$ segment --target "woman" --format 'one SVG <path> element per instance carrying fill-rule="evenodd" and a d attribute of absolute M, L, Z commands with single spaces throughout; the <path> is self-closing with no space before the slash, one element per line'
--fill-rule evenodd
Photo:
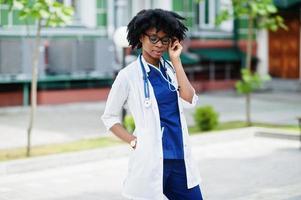
<path fill-rule="evenodd" d="M 161 200 L 167 197 L 171 200 L 198 200 L 202 199 L 199 183 L 199 178 L 197 166 L 191 155 L 186 121 L 183 112 L 183 105 L 192 107 L 196 104 L 197 98 L 194 90 L 186 76 L 181 63 L 180 56 L 182 48 L 180 42 L 184 39 L 187 29 L 180 20 L 185 19 L 173 12 L 159 9 L 141 10 L 128 24 L 128 33 L 127 38 L 132 48 L 141 49 L 141 54 L 136 61 L 130 64 L 119 72 L 113 84 L 107 100 L 106 107 L 102 119 L 107 129 L 114 133 L 118 137 L 129 144 L 133 149 L 130 156 L 127 176 L 124 182 L 123 196 L 132 199 Z M 128 133 L 121 124 L 120 113 L 126 103 L 135 121 L 135 130 L 133 134 Z M 161 55 L 167 51 L 169 55 L 170 61 L 166 61 Z"/>

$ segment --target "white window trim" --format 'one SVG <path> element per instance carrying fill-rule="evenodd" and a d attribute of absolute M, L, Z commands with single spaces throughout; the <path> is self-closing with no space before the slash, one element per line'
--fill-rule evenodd
<path fill-rule="evenodd" d="M 67 6 L 71 6 L 72 4 L 72 0 L 64 0 L 64 5 Z"/>
<path fill-rule="evenodd" d="M 208 13 L 209 15 L 209 23 L 207 24 L 205 24 L 205 1 L 200 2 L 199 5 L 199 21 L 198 28 L 204 30 L 217 30 L 227 32 L 232 32 L 234 27 L 233 26 L 233 20 L 231 19 L 224 22 L 221 25 L 217 26 L 215 24 L 216 16 L 218 11 L 216 9 L 217 4 L 219 5 L 218 8 L 220 9 L 224 9 L 222 8 L 223 6 L 226 7 L 228 9 L 232 9 L 231 5 L 230 6 L 231 8 L 229 8 L 229 2 L 232 3 L 228 0 L 210 0 L 208 1 L 209 5 Z"/>
<path fill-rule="evenodd" d="M 209 16 L 209 23 L 207 24 L 205 24 L 205 5 L 206 2 L 204 1 L 200 2 L 199 5 L 199 24 L 199 28 L 204 29 L 211 29 L 216 28 L 215 24 L 215 17 L 216 13 L 215 6 L 216 1 L 214 0 L 210 0 L 212 1 L 208 1 L 209 5 L 209 10 L 208 8 Z"/>

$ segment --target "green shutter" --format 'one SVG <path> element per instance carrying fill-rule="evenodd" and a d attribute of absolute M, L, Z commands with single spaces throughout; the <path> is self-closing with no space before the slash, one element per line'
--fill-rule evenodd
<path fill-rule="evenodd" d="M 19 20 L 19 11 L 18 10 L 14 10 L 12 11 L 13 17 L 13 25 L 25 25 L 25 22 L 23 20 Z"/>
<path fill-rule="evenodd" d="M 248 28 L 248 20 L 246 19 L 239 19 L 239 27 L 242 28 Z"/>
<path fill-rule="evenodd" d="M 205 0 L 205 24 L 209 24 L 209 0 Z"/>
<path fill-rule="evenodd" d="M 107 0 L 97 0 L 97 13 L 96 17 L 97 21 L 97 25 L 98 27 L 102 27 L 107 26 Z"/>
<path fill-rule="evenodd" d="M 9 13 L 7 9 L 1 8 L 0 11 L 0 25 L 4 26 L 7 25 L 8 25 L 8 17 Z"/>
<path fill-rule="evenodd" d="M 100 13 L 102 14 L 97 14 L 97 26 L 106 26 L 107 24 L 107 14 L 105 13 Z"/>
<path fill-rule="evenodd" d="M 12 11 L 13 17 L 13 25 L 27 25 L 28 22 L 28 25 L 34 25 L 34 19 L 32 18 L 27 19 L 27 23 L 26 20 L 20 20 L 19 17 L 19 12 L 18 10 L 14 10 Z"/>
<path fill-rule="evenodd" d="M 248 19 L 246 18 L 242 18 L 237 20 L 238 28 L 237 26 L 238 30 L 238 35 L 239 39 L 247 39 L 248 23 Z M 252 34 L 254 35 L 253 39 L 254 38 L 256 37 L 256 33 Z"/>
<path fill-rule="evenodd" d="M 187 25 L 185 26 L 192 27 L 193 25 L 193 18 L 191 17 L 187 17 L 186 20 L 185 24 Z"/>
<path fill-rule="evenodd" d="M 107 0 L 97 0 L 97 8 L 106 8 L 107 6 Z"/>
<path fill-rule="evenodd" d="M 191 27 L 193 26 L 195 20 L 194 19 L 194 8 L 195 4 L 194 1 L 196 0 L 185 0 L 187 1 L 179 0 L 173 0 L 172 3 L 172 10 L 179 13 L 182 16 L 186 18 L 186 21 L 184 22 L 186 26 Z"/>
<path fill-rule="evenodd" d="M 183 1 L 181 0 L 173 0 L 173 5 L 172 3 L 173 7 L 173 11 L 183 11 Z"/>

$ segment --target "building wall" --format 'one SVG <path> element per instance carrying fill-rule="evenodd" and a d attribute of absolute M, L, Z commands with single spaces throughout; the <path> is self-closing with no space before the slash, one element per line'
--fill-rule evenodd
<path fill-rule="evenodd" d="M 41 49 L 41 62 L 45 64 L 44 69 L 55 66 L 47 72 L 53 75 L 63 75 L 67 80 L 48 83 L 48 79 L 39 90 L 39 103 L 59 103 L 56 99 L 61 99 L 62 102 L 75 101 L 100 100 L 101 97 L 96 95 L 97 91 L 92 88 L 99 88 L 90 85 L 89 80 L 94 77 L 102 77 L 106 78 L 111 74 L 109 70 L 113 71 L 113 66 L 117 66 L 114 55 L 115 50 L 111 40 L 115 30 L 118 26 L 126 25 L 133 16 L 142 9 L 155 8 L 160 8 L 174 11 L 185 17 L 189 31 L 187 35 L 191 40 L 190 46 L 198 48 L 231 48 L 233 45 L 232 41 L 234 36 L 234 27 L 232 19 L 219 26 L 214 26 L 214 21 L 219 9 L 229 7 L 230 0 L 203 0 L 200 6 L 195 0 L 116 0 L 76 0 L 77 5 L 71 0 L 64 0 L 65 5 L 75 5 L 75 14 L 72 25 L 62 28 L 43 28 L 42 35 L 43 39 Z M 18 11 L 16 10 L 9 14 L 7 6 L 0 6 L 0 45 L 2 40 L 11 39 L 18 39 L 22 42 L 27 34 L 24 22 L 18 20 L 17 15 Z M 14 95 L 18 97 L 18 103 L 23 102 L 26 97 L 24 93 L 20 96 L 22 89 L 5 96 L 9 99 L 4 102 L 8 102 Z M 82 81 L 72 80 L 73 75 L 79 74 L 82 78 L 85 74 L 90 77 L 85 81 L 83 77 Z M 33 39 L 35 32 L 32 20 L 29 29 L 30 31 L 29 36 Z M 240 38 L 244 37 L 244 23 L 242 20 L 241 25 Z M 213 81 L 209 86 L 203 89 L 211 89 L 215 87 Z M 85 98 L 80 100 L 77 96 L 84 94 Z M 69 95 L 73 98 L 62 98 Z M 108 63 L 104 67 L 104 60 Z M 90 57 L 84 57 L 87 53 Z M 83 65 L 81 69 L 78 63 Z M 85 87 L 87 91 L 85 94 L 84 89 Z M 22 70 L 26 68 L 22 65 Z M 219 83 L 221 86 L 226 84 Z M 51 59 L 55 59 L 54 63 Z"/>

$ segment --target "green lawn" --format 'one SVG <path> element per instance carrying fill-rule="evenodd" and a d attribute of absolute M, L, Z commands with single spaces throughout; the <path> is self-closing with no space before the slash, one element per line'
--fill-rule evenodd
<path fill-rule="evenodd" d="M 32 156 L 40 156 L 54 154 L 92 149 L 99 148 L 122 144 L 123 142 L 114 136 L 104 137 L 92 139 L 87 139 L 73 142 L 58 144 L 45 145 L 37 146 L 32 147 Z M 10 149 L 0 150 L 0 161 L 3 161 L 26 158 L 26 148 L 25 147 L 21 148 L 16 148 Z M 253 126 L 270 128 L 274 128 L 282 130 L 292 130 L 299 134 L 299 128 L 296 124 L 295 126 L 291 125 L 278 125 L 262 123 L 253 123 Z M 246 122 L 236 121 L 228 122 L 219 124 L 219 126 L 213 131 L 226 130 L 247 127 Z M 192 134 L 206 133 L 210 133 L 210 131 L 204 132 L 200 132 L 199 128 L 193 127 L 189 127 L 189 132 Z"/>
<path fill-rule="evenodd" d="M 258 123 L 254 122 L 252 126 L 268 128 L 272 128 L 281 130 L 285 131 L 286 130 L 290 131 L 294 131 L 298 134 L 299 133 L 299 129 L 298 125 L 285 125 L 262 123 Z M 234 121 L 230 122 L 220 123 L 213 131 L 225 130 L 248 127 L 246 123 L 242 121 Z M 209 131 L 201 132 L 198 128 L 198 127 L 193 126 L 195 127 L 189 127 L 189 131 L 191 134 L 206 133 L 211 131 Z"/>
<path fill-rule="evenodd" d="M 53 154 L 69 152 L 85 150 L 111 146 L 121 144 L 121 140 L 118 139 L 114 137 L 103 137 L 99 138 L 91 139 L 86 139 L 73 142 L 58 144 L 45 145 L 37 146 L 33 146 L 31 151 L 31 155 L 34 156 L 39 156 Z M 24 147 L 22 148 L 16 148 L 10 149 L 0 150 L 0 161 L 2 161 L 18 159 L 26 158 L 26 148 Z"/>

